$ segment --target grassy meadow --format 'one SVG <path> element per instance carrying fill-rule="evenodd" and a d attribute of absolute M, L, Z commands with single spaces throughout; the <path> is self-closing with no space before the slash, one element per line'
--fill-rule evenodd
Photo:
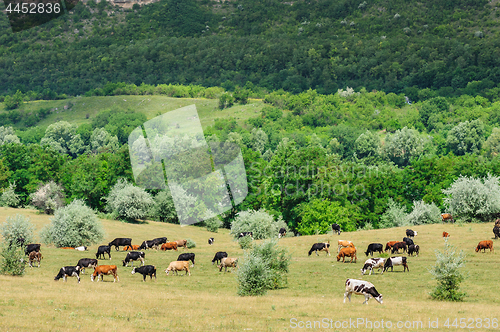
<path fill-rule="evenodd" d="M 384 331 L 437 331 L 428 327 L 429 320 L 439 319 L 439 330 L 462 330 L 454 327 L 443 328 L 446 318 L 464 318 L 499 318 L 500 298 L 496 291 L 497 287 L 499 255 L 495 253 L 476 253 L 474 249 L 478 241 L 492 238 L 492 223 L 459 225 L 441 224 L 412 227 L 419 233 L 415 240 L 422 250 L 420 256 L 407 259 L 410 273 L 402 273 L 402 267 L 396 267 L 393 272 L 361 277 L 360 269 L 366 258 L 364 252 L 369 243 L 402 239 L 406 231 L 401 228 L 313 236 L 287 237 L 278 241 L 292 254 L 288 288 L 272 291 L 261 297 L 239 297 L 237 293 L 236 273 L 221 273 L 210 263 L 216 251 L 227 251 L 230 257 L 243 257 L 244 253 L 230 236 L 228 230 L 222 229 L 217 233 L 210 233 L 201 227 L 175 225 L 150 221 L 143 224 L 131 224 L 109 220 L 102 220 L 106 232 L 105 245 L 115 237 L 132 237 L 132 244 L 140 244 L 143 240 L 164 236 L 171 240 L 190 238 L 196 242 L 196 248 L 165 252 L 150 250 L 146 252 L 146 263 L 157 266 L 158 280 L 142 282 L 142 274 L 131 275 L 131 267 L 123 267 L 121 261 L 127 253 L 111 251 L 111 260 L 101 260 L 100 264 L 117 264 L 120 282 L 114 284 L 112 276 L 104 276 L 104 282 L 90 282 L 90 269 L 83 276 L 79 285 L 74 277 L 65 282 L 53 280 L 61 266 L 75 265 L 81 257 L 95 258 L 97 245 L 91 247 L 87 253 L 42 246 L 43 259 L 40 268 L 29 268 L 25 277 L 0 276 L 0 327 L 2 331 L 210 331 L 281 331 L 304 330 L 298 327 L 299 321 L 319 321 L 325 318 L 334 322 L 362 318 L 374 321 L 408 322 L 422 321 L 423 327 L 373 329 Z M 450 242 L 467 252 L 467 264 L 464 269 L 470 276 L 462 285 L 468 296 L 463 303 L 436 302 L 427 295 L 435 284 L 427 270 L 435 261 L 434 250 L 443 248 L 442 231 L 450 232 Z M 371 299 L 368 305 L 362 305 L 363 297 L 353 295 L 351 303 L 343 304 L 344 284 L 346 278 L 364 279 L 374 283 L 377 289 L 385 297 L 382 305 Z M 196 253 L 196 263 L 191 276 L 166 276 L 164 269 L 183 252 Z M 358 250 L 357 264 L 336 262 L 336 243 L 338 239 L 353 240 Z M 0 222 L 17 213 L 29 216 L 32 223 L 36 225 L 36 234 L 51 218 L 29 210 L 1 208 Z M 313 243 L 328 240 L 332 243 L 332 256 L 328 257 L 324 252 L 308 257 L 307 253 Z M 313 330 L 343 331 L 356 329 L 317 327 Z M 209 246 L 207 242 L 209 237 L 215 237 L 215 245 Z M 478 331 L 499 330 L 482 328 L 473 328 Z M 370 330 L 359 324 L 358 331 Z"/>

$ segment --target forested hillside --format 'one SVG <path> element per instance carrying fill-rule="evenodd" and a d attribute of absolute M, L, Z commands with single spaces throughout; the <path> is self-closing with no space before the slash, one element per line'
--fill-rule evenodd
<path fill-rule="evenodd" d="M 96 3 L 91 0 L 85 5 L 80 2 L 72 12 L 42 26 L 18 33 L 11 33 L 6 15 L 0 15 L 0 95 L 34 90 L 51 99 L 57 94 L 78 95 L 112 82 L 159 84 L 175 83 L 222 87 L 231 91 L 237 86 L 253 89 L 260 87 L 271 91 L 281 89 L 295 94 L 312 88 L 323 94 L 332 94 L 339 88 L 353 87 L 357 91 L 361 88 L 406 94 L 413 102 L 419 99 L 418 90 L 428 88 L 441 96 L 479 93 L 491 100 L 497 98 L 500 73 L 499 2 L 483 0 L 424 0 L 417 2 L 390 0 L 352 1 L 348 0 L 334 1 L 327 0 L 282 2 L 277 0 L 226 1 L 166 0 L 129 10 L 113 7 L 105 2 Z"/>

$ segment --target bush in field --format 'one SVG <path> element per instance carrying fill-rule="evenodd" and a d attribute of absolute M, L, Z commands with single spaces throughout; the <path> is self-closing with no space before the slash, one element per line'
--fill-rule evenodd
<path fill-rule="evenodd" d="M 242 296 L 255 295 L 264 295 L 268 290 L 282 288 L 286 287 L 287 283 L 287 275 L 289 268 L 290 257 L 285 248 L 278 247 L 276 239 L 265 240 L 262 244 L 254 245 L 252 250 L 246 253 L 243 262 L 239 265 L 237 274 L 239 283 L 238 294 Z"/>
<path fill-rule="evenodd" d="M 381 222 L 379 224 L 379 228 L 387 228 L 405 226 L 407 216 L 406 209 L 401 205 L 396 202 L 391 198 L 389 198 L 388 203 L 388 208 L 384 213 L 381 218 Z"/>
<path fill-rule="evenodd" d="M 31 203 L 39 209 L 43 211 L 47 214 L 53 214 L 55 210 L 62 207 L 64 204 L 64 195 L 62 187 L 54 182 L 55 181 L 51 181 L 46 184 L 41 186 L 36 192 L 31 194 L 30 197 Z"/>
<path fill-rule="evenodd" d="M 331 225 L 334 223 L 338 223 L 343 231 L 356 231 L 356 225 L 353 216 L 353 208 L 343 207 L 339 202 L 317 199 L 317 198 L 300 205 L 300 214 L 302 218 L 297 227 L 297 231 L 304 235 L 325 234 L 331 230 Z"/>
<path fill-rule="evenodd" d="M 406 221 L 407 219 L 407 224 L 412 225 L 416 225 L 436 223 L 442 222 L 441 221 L 440 213 L 441 214 L 440 210 L 434 203 L 428 204 L 421 200 L 422 201 L 413 201 L 413 209 L 407 216 Z"/>
<path fill-rule="evenodd" d="M 108 212 L 114 212 L 120 218 L 129 221 L 133 221 L 136 219 L 144 219 L 147 215 L 153 205 L 153 200 L 150 194 L 145 191 L 141 188 L 137 187 L 123 179 L 120 179 L 112 188 L 107 198 L 107 208 Z"/>
<path fill-rule="evenodd" d="M 221 227 L 223 223 L 222 222 L 217 215 L 215 217 L 204 220 L 205 228 L 206 226 L 207 231 L 217 233 L 219 228 Z"/>
<path fill-rule="evenodd" d="M 16 187 L 15 182 L 13 183 L 9 183 L 9 187 L 3 190 L 0 200 L 0 201 L 3 206 L 16 207 L 19 205 L 20 201 L 19 195 L 15 192 Z"/>
<path fill-rule="evenodd" d="M 195 241 L 189 238 L 185 240 L 187 241 L 186 245 L 188 249 L 195 248 L 196 246 L 196 245 Z"/>
<path fill-rule="evenodd" d="M 43 228 L 40 234 L 42 241 L 47 244 L 53 244 L 58 247 L 75 247 L 83 245 L 88 246 L 100 242 L 104 237 L 104 232 L 101 224 L 93 210 L 85 205 L 83 201 L 79 200 L 75 200 L 64 208 L 58 209 L 48 225 Z"/>
<path fill-rule="evenodd" d="M 7 275 L 17 276 L 21 276 L 25 274 L 25 268 L 27 260 L 24 253 L 24 248 L 15 246 L 9 246 L 5 241 L 1 247 L 1 251 L 0 274 Z"/>
<path fill-rule="evenodd" d="M 162 222 L 173 222 L 177 220 L 177 215 L 173 200 L 171 195 L 164 191 L 160 191 L 153 199 L 153 204 L 151 210 L 151 216 L 157 218 Z"/>
<path fill-rule="evenodd" d="M 241 249 L 248 249 L 252 248 L 253 241 L 252 237 L 248 236 L 244 236 L 239 239 L 238 240 L 239 246 L 240 244 Z"/>
<path fill-rule="evenodd" d="M 489 175 L 484 179 L 462 176 L 455 180 L 449 188 L 442 191 L 446 196 L 443 203 L 448 206 L 450 213 L 467 221 L 471 221 L 474 219 L 479 219 L 485 221 L 490 221 L 496 214 L 500 212 L 500 190 L 499 177 Z"/>
<path fill-rule="evenodd" d="M 19 138 L 15 133 L 14 129 L 12 127 L 8 127 L 0 126 L 0 146 L 6 144 L 11 143 L 15 143 L 19 144 L 20 143 L 20 139 Z"/>
<path fill-rule="evenodd" d="M 466 255 L 463 251 L 457 252 L 456 248 L 450 245 L 447 239 L 445 239 L 445 245 L 444 252 L 436 251 L 436 263 L 429 271 L 434 277 L 437 280 L 438 284 L 434 290 L 429 294 L 435 299 L 439 300 L 458 301 L 462 301 L 466 295 L 466 293 L 459 290 L 460 284 L 466 277 L 461 273 L 459 269 L 465 266 L 465 259 Z"/>
<path fill-rule="evenodd" d="M 34 230 L 35 228 L 33 224 L 29 222 L 29 218 L 22 215 L 16 214 L 15 217 L 8 216 L 5 221 L 0 227 L 0 231 L 6 243 L 11 244 L 17 244 L 17 240 L 20 238 L 23 238 L 25 244 L 32 243 L 34 240 Z"/>
<path fill-rule="evenodd" d="M 234 221 L 232 223 L 230 233 L 236 240 L 241 232 L 253 232 L 253 239 L 262 239 L 273 238 L 278 236 L 279 229 L 287 226 L 281 218 L 281 217 L 275 222 L 274 217 L 264 210 L 254 211 L 256 210 L 250 210 L 244 211 L 238 213 Z"/>

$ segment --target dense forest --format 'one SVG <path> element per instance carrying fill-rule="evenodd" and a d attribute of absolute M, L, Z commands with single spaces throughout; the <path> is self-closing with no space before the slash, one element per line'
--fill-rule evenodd
<path fill-rule="evenodd" d="M 351 1 L 345 0 L 331 2 L 327 0 L 282 2 L 277 0 L 262 0 L 217 2 L 206 0 L 164 0 L 142 7 L 137 5 L 130 9 L 115 8 L 108 3 L 90 0 L 84 5 L 81 1 L 70 13 L 41 26 L 17 33 L 11 32 L 6 15 L 0 15 L 0 94 L 35 91 L 48 100 L 62 94 L 80 95 L 92 89 L 101 88 L 108 82 L 124 82 L 130 84 L 195 84 L 207 87 L 220 86 L 231 91 L 238 86 L 252 90 L 258 87 L 271 92 L 279 89 L 298 94 L 311 88 L 322 94 L 333 94 L 340 88 L 354 87 L 357 92 L 360 88 L 405 94 L 412 101 L 419 101 L 418 90 L 429 89 L 438 96 L 481 95 L 492 101 L 499 93 L 500 74 L 499 3 L 482 0 L 425 0 L 417 2 L 394 0 Z"/>

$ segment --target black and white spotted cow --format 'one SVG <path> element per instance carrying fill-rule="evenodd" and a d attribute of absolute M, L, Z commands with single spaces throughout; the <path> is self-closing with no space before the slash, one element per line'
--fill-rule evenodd
<path fill-rule="evenodd" d="M 374 252 L 379 252 L 381 255 L 383 250 L 383 245 L 379 243 L 370 243 L 368 247 L 366 252 L 365 253 L 367 257 L 370 253 L 372 257 L 373 255 Z"/>
<path fill-rule="evenodd" d="M 208 243 L 209 245 L 213 245 L 214 241 L 214 238 L 212 237 L 208 239 Z"/>
<path fill-rule="evenodd" d="M 375 287 L 372 283 L 366 281 L 354 279 L 346 279 L 345 285 L 344 304 L 347 297 L 351 303 L 351 294 L 360 295 L 365 295 L 365 300 L 362 304 L 368 304 L 368 300 L 372 297 L 379 303 L 382 304 L 383 302 L 382 294 L 379 294 Z"/>
<path fill-rule="evenodd" d="M 80 276 L 79 278 L 80 267 L 78 266 L 67 266 L 61 268 L 58 274 L 53 280 L 57 281 L 62 278 L 65 282 L 67 279 L 67 277 L 77 277 L 78 281 L 79 284 L 80 282 Z"/>
<path fill-rule="evenodd" d="M 339 235 L 341 234 L 341 230 L 340 225 L 339 225 L 335 223 L 331 225 L 333 233 L 337 233 Z"/>
<path fill-rule="evenodd" d="M 286 228 L 280 228 L 278 236 L 279 238 L 287 236 L 286 235 Z"/>
<path fill-rule="evenodd" d="M 312 253 L 312 252 L 316 252 L 316 255 L 319 256 L 318 253 L 318 251 L 324 251 L 326 252 L 328 256 L 330 256 L 330 252 L 329 250 L 330 244 L 328 243 L 315 243 L 311 248 L 308 254 L 309 257 Z"/>
<path fill-rule="evenodd" d="M 407 246 L 413 245 L 414 244 L 413 240 L 408 237 L 404 237 L 403 240 L 403 242 L 405 242 Z"/>
<path fill-rule="evenodd" d="M 391 268 L 391 272 L 393 271 L 393 267 L 402 265 L 404 268 L 404 273 L 407 269 L 409 273 L 409 268 L 407 264 L 407 257 L 403 257 L 405 256 L 401 257 L 393 257 L 387 258 L 385 263 L 384 266 L 384 272 L 388 270 L 389 266 Z"/>
<path fill-rule="evenodd" d="M 146 278 L 146 276 L 150 276 L 151 281 L 153 276 L 154 276 L 156 282 L 156 267 L 152 265 L 146 265 L 144 266 L 138 267 L 134 267 L 132 271 L 131 270 L 131 274 L 139 273 L 143 275 L 143 282 L 145 282 Z"/>
<path fill-rule="evenodd" d="M 413 245 L 408 246 L 408 255 L 413 256 L 414 252 L 415 253 L 417 257 L 419 254 L 419 246 L 417 245 L 411 244 Z"/>
<path fill-rule="evenodd" d="M 406 236 L 408 237 L 412 237 L 417 236 L 417 232 L 410 229 L 407 229 L 406 232 Z"/>
<path fill-rule="evenodd" d="M 245 236 L 249 236 L 253 238 L 253 232 L 242 232 L 238 235 L 238 239 Z"/>
<path fill-rule="evenodd" d="M 366 260 L 364 265 L 362 269 L 361 270 L 362 275 L 364 275 L 365 274 L 368 269 L 369 271 L 369 275 L 371 275 L 374 268 L 375 269 L 382 270 L 382 275 L 384 271 L 385 258 L 371 258 L 367 260 Z"/>
<path fill-rule="evenodd" d="M 84 274 L 85 268 L 94 268 L 98 265 L 98 261 L 97 259 L 83 258 L 78 261 L 77 265 L 79 268 L 82 274 Z"/>
<path fill-rule="evenodd" d="M 128 263 L 132 262 L 132 268 L 133 266 L 134 261 L 140 260 L 142 264 L 143 267 L 144 265 L 144 263 L 145 253 L 141 251 L 142 252 L 131 251 L 133 252 L 128 252 L 126 257 L 125 260 L 122 261 L 123 265 L 124 266 L 128 267 Z"/>
<path fill-rule="evenodd" d="M 158 250 L 158 242 L 154 240 L 145 240 L 140 246 L 138 249 L 140 250 L 143 249 L 156 248 L 154 249 Z"/>

